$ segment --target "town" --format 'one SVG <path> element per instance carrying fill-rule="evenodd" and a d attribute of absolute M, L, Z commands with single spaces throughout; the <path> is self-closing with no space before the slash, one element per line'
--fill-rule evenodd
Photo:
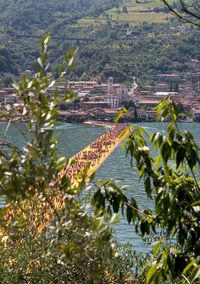
<path fill-rule="evenodd" d="M 190 72 L 183 74 L 160 74 L 155 76 L 155 83 L 142 86 L 137 85 L 137 78 L 133 77 L 133 82 L 128 86 L 124 84 L 115 83 L 114 78 L 110 77 L 106 83 L 100 83 L 96 81 L 69 81 L 65 83 L 55 85 L 59 92 L 59 96 L 62 98 L 65 92 L 73 91 L 74 95 L 74 99 L 70 102 L 60 103 L 59 108 L 59 115 L 58 119 L 67 122 L 82 122 L 90 120 L 113 122 L 117 112 L 123 107 L 129 110 L 129 114 L 121 117 L 121 122 L 130 121 L 130 122 L 139 121 L 156 121 L 156 112 L 154 108 L 160 103 L 163 98 L 169 97 L 177 104 L 180 114 L 179 121 L 200 121 L 200 61 L 191 58 L 187 63 L 187 68 Z M 0 90 L 0 100 L 1 108 L 10 109 L 17 104 L 21 104 L 12 87 L 2 88 Z M 48 89 L 46 93 L 51 94 L 54 89 Z"/>

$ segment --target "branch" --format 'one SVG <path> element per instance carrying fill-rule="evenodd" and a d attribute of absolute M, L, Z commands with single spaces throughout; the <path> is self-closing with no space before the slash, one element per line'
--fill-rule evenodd
<path fill-rule="evenodd" d="M 186 6 L 186 5 L 183 0 L 180 0 L 182 7 L 182 9 L 185 13 L 190 15 L 199 20 L 200 20 L 200 16 L 189 10 Z"/>
<path fill-rule="evenodd" d="M 11 149 L 15 150 L 19 155 L 21 155 L 24 153 L 16 147 L 16 146 L 9 142 L 4 140 L 0 139 L 0 144 L 1 150 L 2 152 L 2 149 L 4 146 Z"/>
<path fill-rule="evenodd" d="M 6 141 L 7 133 L 10 126 L 11 121 L 9 120 L 7 123 L 6 127 L 3 134 L 3 143 L 1 145 L 1 151 L 3 148 L 3 146 Z"/>
<path fill-rule="evenodd" d="M 199 28 L 200 28 L 200 23 L 196 22 L 193 21 L 183 16 L 178 12 L 169 4 L 167 0 L 162 0 L 163 2 L 169 9 L 173 14 L 182 20 L 195 26 Z M 180 0 L 182 5 L 182 10 L 187 14 L 193 16 L 193 17 L 198 19 L 199 21 L 200 19 L 200 17 L 195 14 L 187 9 L 185 6 L 185 5 L 182 0 Z"/>

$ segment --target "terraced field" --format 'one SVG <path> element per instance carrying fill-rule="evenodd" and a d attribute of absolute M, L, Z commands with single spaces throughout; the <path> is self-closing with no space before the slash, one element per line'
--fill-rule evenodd
<path fill-rule="evenodd" d="M 161 13 L 149 12 L 135 12 L 131 11 L 126 14 L 121 14 L 119 15 L 115 14 L 111 14 L 113 19 L 120 22 L 128 22 L 133 24 L 141 22 L 160 23 L 168 20 L 171 16 L 169 13 L 165 13 L 159 12 Z"/>
<path fill-rule="evenodd" d="M 166 21 L 172 16 L 164 5 L 161 0 L 144 1 L 139 3 L 136 2 L 136 0 L 133 0 L 129 3 L 125 3 L 118 8 L 115 8 L 107 12 L 110 18 L 114 20 L 132 23 L 134 24 L 140 22 L 147 22 L 154 23 L 152 22 L 158 23 Z M 127 9 L 126 12 L 124 12 L 124 9 Z M 122 8 L 125 7 L 127 8 Z"/>
<path fill-rule="evenodd" d="M 136 0 L 132 0 L 129 4 L 129 2 L 123 4 L 117 8 L 114 8 L 104 13 L 98 20 L 96 19 L 88 18 L 84 18 L 78 21 L 79 26 L 80 25 L 87 26 L 91 25 L 93 26 L 97 26 L 104 23 L 108 20 L 119 22 L 128 22 L 128 23 L 133 25 L 137 23 L 145 22 L 154 23 L 159 23 L 167 21 L 172 15 L 167 9 L 164 5 L 161 0 L 150 0 L 146 2 L 145 0 L 143 2 L 137 3 Z M 127 9 L 126 12 L 123 12 L 123 9 Z M 122 8 L 125 6 L 127 8 Z M 168 2 L 172 2 L 174 1 L 170 1 Z"/>

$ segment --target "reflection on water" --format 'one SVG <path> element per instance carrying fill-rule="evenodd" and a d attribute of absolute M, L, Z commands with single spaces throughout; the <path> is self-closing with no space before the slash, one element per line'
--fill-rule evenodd
<path fill-rule="evenodd" d="M 142 207 L 152 207 L 152 201 L 146 197 L 142 183 L 139 182 L 137 173 L 134 168 L 132 170 L 130 164 L 130 159 L 121 151 L 121 147 L 119 146 L 98 170 L 95 177 L 95 182 L 99 179 L 106 179 L 110 177 L 115 178 L 122 178 L 124 181 L 119 184 L 127 185 L 126 191 L 128 196 L 133 196 Z M 60 136 L 59 151 L 62 155 L 68 156 L 72 156 L 93 141 L 100 135 L 108 129 L 101 127 L 79 124 L 66 124 L 57 125 L 57 132 Z M 120 242 L 125 243 L 129 241 L 133 243 L 134 248 L 138 251 L 147 251 L 149 247 L 145 247 L 141 239 L 134 231 L 133 225 L 128 225 L 125 220 L 121 219 L 121 222 L 115 225 L 114 226 L 115 233 L 117 238 Z M 22 145 L 26 138 L 23 133 L 25 129 L 25 125 L 19 125 L 10 128 L 8 132 L 8 137 L 15 145 Z M 192 133 L 199 144 L 200 130 L 200 124 L 196 123 L 180 123 L 179 126 L 180 130 L 190 130 Z M 168 128 L 166 123 L 145 123 L 141 124 L 150 135 L 157 130 L 164 131 Z M 0 139 L 2 138 L 5 127 L 5 123 L 0 123 Z M 20 129 L 21 134 L 17 133 Z"/>

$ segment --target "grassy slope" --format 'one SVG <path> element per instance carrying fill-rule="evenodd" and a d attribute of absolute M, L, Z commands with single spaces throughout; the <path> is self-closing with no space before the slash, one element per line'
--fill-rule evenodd
<path fill-rule="evenodd" d="M 129 24 L 133 24 L 143 22 L 156 23 L 160 23 L 166 21 L 171 15 L 172 14 L 161 12 L 154 12 L 153 9 L 157 7 L 163 9 L 164 5 L 161 0 L 153 0 L 146 3 L 136 3 L 136 0 L 133 0 L 129 3 L 121 4 L 118 8 L 114 8 L 107 11 L 106 13 L 106 17 L 103 17 L 102 20 L 103 22 L 108 17 L 112 20 L 119 22 L 128 22 Z M 94 26 L 96 22 L 90 18 L 86 18 L 88 19 L 82 19 L 79 23 L 87 25 L 92 23 Z M 128 13 L 122 13 L 123 5 L 127 6 Z M 168 2 L 173 2 L 172 0 Z"/>
<path fill-rule="evenodd" d="M 98 23 L 94 20 L 90 18 L 82 19 L 79 23 L 83 25 L 88 25 L 90 24 L 95 25 L 99 24 L 100 21 L 105 21 L 109 17 L 111 21 L 122 22 L 127 22 L 130 24 L 134 25 L 138 23 L 148 22 L 149 23 L 162 23 L 167 21 L 173 15 L 169 12 L 160 11 L 156 12 L 153 10 L 156 8 L 162 9 L 166 7 L 162 1 L 163 0 L 147 0 L 147 2 L 142 2 L 138 2 L 135 0 L 131 0 L 129 4 L 129 2 L 121 4 L 118 8 L 115 7 L 109 10 L 105 13 L 105 17 L 100 18 Z M 127 6 L 128 13 L 122 13 L 123 6 Z M 168 0 L 169 5 L 175 2 L 177 1 L 175 0 Z M 188 3 L 190 3 L 190 0 L 188 0 Z M 187 0 L 185 1 L 187 4 Z"/>

